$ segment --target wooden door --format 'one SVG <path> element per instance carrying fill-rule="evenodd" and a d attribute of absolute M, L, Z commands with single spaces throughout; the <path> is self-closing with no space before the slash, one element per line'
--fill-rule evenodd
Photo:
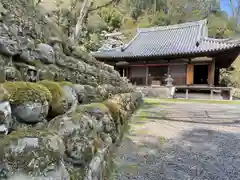
<path fill-rule="evenodd" d="M 194 77 L 193 79 L 194 75 L 194 65 L 192 64 L 188 64 L 187 67 L 187 85 L 192 85 L 193 83 L 193 81 Z"/>
<path fill-rule="evenodd" d="M 173 64 L 169 65 L 169 73 L 172 77 L 174 80 L 174 82 L 172 82 L 176 85 L 186 85 L 186 68 L 187 70 L 186 64 Z"/>

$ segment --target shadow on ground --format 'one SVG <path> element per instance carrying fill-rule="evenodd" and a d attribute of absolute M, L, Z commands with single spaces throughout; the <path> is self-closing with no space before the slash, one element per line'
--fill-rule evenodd
<path fill-rule="evenodd" d="M 231 128 L 231 124 L 238 124 L 238 121 L 230 121 L 226 120 L 218 121 L 213 119 L 209 119 L 203 122 L 201 119 L 195 119 L 190 121 L 186 120 L 164 119 L 164 107 L 168 106 L 169 104 L 160 107 L 159 103 L 153 105 L 151 102 L 150 109 L 145 108 L 145 105 L 133 118 L 131 126 L 132 128 L 128 135 L 125 137 L 123 142 L 116 155 L 117 172 L 114 176 L 113 180 L 199 180 L 240 180 L 240 132 L 237 126 Z M 177 130 L 178 128 L 182 128 L 174 138 L 165 135 L 165 131 Z M 146 111 L 155 109 L 157 105 L 161 110 L 155 112 L 159 114 L 156 116 L 150 114 Z M 153 123 L 155 127 L 154 132 L 150 130 L 144 131 L 144 129 L 149 124 Z M 143 127 L 143 131 L 134 130 L 133 126 Z M 164 136 L 158 136 L 155 130 L 164 132 Z M 182 123 L 182 127 L 178 125 Z M 188 125 L 188 129 L 184 127 Z"/>
<path fill-rule="evenodd" d="M 199 118 L 199 121 L 193 120 L 185 120 L 184 118 L 176 120 L 177 119 L 172 119 L 168 118 L 165 116 L 160 117 L 152 116 L 136 116 L 136 118 L 145 119 L 143 118 L 148 119 L 147 121 L 149 122 L 164 121 L 181 122 L 198 124 L 202 124 L 217 125 L 232 125 L 237 124 L 235 125 L 240 125 L 240 120 L 226 121 L 223 120 L 226 120 L 227 119 L 222 119 L 223 121 L 222 122 L 216 121 L 215 123 L 214 120 L 216 119 L 211 118 L 211 119 L 213 122 L 205 121 L 203 121 L 203 120 Z M 139 121 L 135 123 L 142 124 L 147 123 L 143 121 Z M 216 118 L 217 121 L 218 120 L 221 118 Z"/>
<path fill-rule="evenodd" d="M 240 148 L 239 133 L 226 133 L 203 129 L 195 129 L 195 130 L 184 132 L 179 138 L 166 140 L 167 139 L 147 136 L 138 142 L 134 142 L 131 138 L 126 138 L 123 144 L 119 150 L 118 169 L 119 174 L 115 178 L 123 180 L 128 179 L 161 180 L 180 180 L 197 179 L 201 180 L 205 179 L 218 180 L 235 180 L 240 179 Z"/>

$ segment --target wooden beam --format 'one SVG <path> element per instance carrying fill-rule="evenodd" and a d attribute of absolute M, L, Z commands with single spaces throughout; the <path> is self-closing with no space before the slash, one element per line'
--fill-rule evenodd
<path fill-rule="evenodd" d="M 168 64 L 132 64 L 128 66 L 135 67 L 143 67 L 148 66 L 149 67 L 154 66 L 152 67 L 161 66 L 168 66 Z"/>

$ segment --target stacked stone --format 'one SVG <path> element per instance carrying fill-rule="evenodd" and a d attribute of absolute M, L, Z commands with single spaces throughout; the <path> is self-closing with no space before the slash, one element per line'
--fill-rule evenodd
<path fill-rule="evenodd" d="M 74 111 L 59 115 L 52 119 L 47 119 L 50 112 L 43 111 L 40 113 L 37 106 L 35 108 L 36 112 L 22 115 L 23 110 L 19 112 L 14 108 L 20 108 L 23 106 L 15 104 L 18 101 L 11 101 L 3 103 L 0 106 L 3 110 L 1 112 L 1 123 L 0 130 L 6 130 L 13 123 L 16 129 L 0 138 L 0 179 L 11 180 L 15 179 L 36 180 L 64 179 L 65 180 L 102 180 L 108 176 L 107 171 L 111 159 L 110 155 L 114 147 L 119 143 L 124 132 L 124 126 L 127 122 L 126 121 L 133 112 L 142 103 L 142 93 L 134 92 L 136 93 L 128 93 L 114 96 L 106 101 L 99 103 L 93 103 L 82 105 L 78 105 Z M 51 93 L 51 96 L 42 97 L 38 102 L 48 102 L 44 109 L 50 110 L 51 104 L 54 94 Z M 29 104 L 35 102 L 26 102 Z M 30 86 L 32 84 L 26 83 Z"/>
<path fill-rule="evenodd" d="M 127 80 L 123 79 L 114 68 L 98 61 L 82 49 L 71 44 L 66 36 L 59 28 L 55 27 L 53 22 L 40 13 L 38 9 L 34 9 L 34 5 L 28 4 L 23 0 L 18 0 L 6 1 L 4 0 L 0 2 L 1 19 L 0 24 L 0 57 L 1 77 L 0 81 L 27 81 L 34 82 L 42 80 L 57 81 L 57 82 L 66 81 L 83 86 L 86 91 L 86 96 L 85 100 L 89 102 L 102 100 L 108 98 L 109 94 L 114 95 L 114 94 L 131 92 L 132 90 L 128 85 Z"/>
<path fill-rule="evenodd" d="M 120 142 L 126 120 L 141 103 L 142 97 L 141 93 L 133 92 L 133 89 L 129 87 L 126 79 L 121 78 L 119 74 L 113 67 L 97 61 L 91 56 L 80 48 L 72 45 L 67 40 L 64 34 L 47 17 L 42 15 L 35 7 L 34 1 L 18 0 L 1 0 L 0 5 L 0 179 L 12 180 L 102 180 L 106 175 L 106 170 L 110 160 L 109 155 L 113 146 Z"/>

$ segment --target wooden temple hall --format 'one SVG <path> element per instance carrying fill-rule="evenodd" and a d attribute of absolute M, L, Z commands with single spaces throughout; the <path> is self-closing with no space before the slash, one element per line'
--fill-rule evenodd
<path fill-rule="evenodd" d="M 208 36 L 207 20 L 199 21 L 173 25 L 149 28 L 139 28 L 135 37 L 126 45 L 120 48 L 114 48 L 110 50 L 94 52 L 93 54 L 97 59 L 113 66 L 119 71 L 121 75 L 127 77 L 133 84 L 140 85 L 149 85 L 156 83 L 164 86 L 166 77 L 170 74 L 174 80 L 174 85 L 177 86 L 205 85 L 210 87 L 219 85 L 219 72 L 221 68 L 228 68 L 238 56 L 240 51 L 240 44 L 233 40 L 227 39 L 217 39 L 209 38 Z"/>

